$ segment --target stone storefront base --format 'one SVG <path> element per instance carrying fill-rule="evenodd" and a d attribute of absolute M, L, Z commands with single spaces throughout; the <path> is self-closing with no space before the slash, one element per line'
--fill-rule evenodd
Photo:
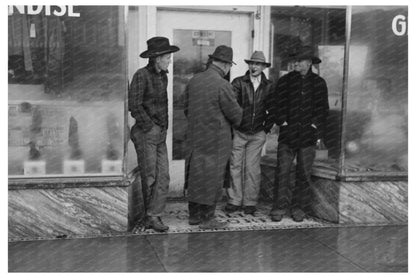
<path fill-rule="evenodd" d="M 128 197 L 127 187 L 87 187 L 85 188 L 36 189 L 12 190 L 8 190 L 8 234 L 9 240 L 49 238 L 63 238 L 75 235 L 88 235 L 97 236 L 102 234 L 117 233 L 123 233 L 127 231 Z"/>
<path fill-rule="evenodd" d="M 312 194 L 313 192 L 311 207 L 313 216 L 333 223 L 344 224 L 379 224 L 383 225 L 404 224 L 408 223 L 408 181 L 380 181 L 344 182 L 313 177 Z M 275 166 L 268 164 L 262 164 L 262 179 L 261 198 L 268 200 L 272 200 L 272 190 L 275 178 L 274 176 Z"/>

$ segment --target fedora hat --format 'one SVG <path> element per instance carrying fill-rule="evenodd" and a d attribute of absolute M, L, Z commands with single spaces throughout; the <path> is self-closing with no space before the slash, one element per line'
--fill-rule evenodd
<path fill-rule="evenodd" d="M 303 46 L 295 52 L 291 54 L 289 54 L 289 57 L 293 59 L 302 60 L 307 59 L 311 59 L 312 63 L 313 64 L 317 64 L 321 63 L 321 59 L 315 55 L 314 50 L 311 46 Z"/>
<path fill-rule="evenodd" d="M 223 62 L 237 64 L 232 61 L 233 57 L 233 52 L 232 48 L 224 45 L 219 45 L 215 50 L 213 54 L 207 55 L 210 57 L 208 58 L 219 60 Z"/>
<path fill-rule="evenodd" d="M 271 63 L 266 62 L 266 60 L 263 52 L 261 51 L 255 51 L 252 55 L 250 59 L 245 59 L 244 61 L 248 64 L 252 62 L 261 63 L 265 65 L 266 67 L 270 67 L 271 65 Z"/>
<path fill-rule="evenodd" d="M 168 38 L 162 37 L 153 37 L 147 41 L 147 45 L 148 49 L 140 54 L 140 57 L 145 58 L 150 58 L 162 55 L 164 54 L 176 52 L 180 50 L 179 47 L 178 47 L 174 45 L 170 45 Z"/>

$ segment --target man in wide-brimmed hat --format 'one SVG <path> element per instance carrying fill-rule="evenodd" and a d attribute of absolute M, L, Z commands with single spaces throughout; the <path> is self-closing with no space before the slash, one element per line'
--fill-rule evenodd
<path fill-rule="evenodd" d="M 273 207 L 271 211 L 271 220 L 280 221 L 289 210 L 294 221 L 301 222 L 306 217 L 310 202 L 311 172 L 315 154 L 317 140 L 323 137 L 329 107 L 328 102 L 328 92 L 325 80 L 313 72 L 311 68 L 313 64 L 318 64 L 322 61 L 315 55 L 313 47 L 305 46 L 292 55 L 295 70 L 285 75 L 278 80 L 274 94 L 276 106 L 274 110 L 276 124 L 280 127 L 279 131 L 277 164 L 273 203 Z M 296 181 L 293 189 L 290 185 L 290 169 L 296 156 Z"/>
<path fill-rule="evenodd" d="M 136 224 L 135 229 L 141 231 L 148 227 L 160 232 L 168 230 L 168 226 L 164 225 L 161 219 L 166 203 L 170 178 L 167 152 L 166 139 L 168 124 L 168 114 L 167 79 L 168 67 L 171 61 L 171 53 L 178 51 L 178 47 L 170 44 L 168 39 L 164 37 L 153 37 L 147 41 L 147 50 L 141 53 L 140 57 L 149 59 L 148 65 L 138 70 L 134 75 L 129 88 L 128 105 L 132 117 L 136 120 L 135 124 L 131 129 L 131 138 L 134 144 L 137 156 L 139 173 L 132 187 L 133 206 L 139 209 L 133 209 L 133 213 L 130 217 Z"/>
<path fill-rule="evenodd" d="M 255 51 L 250 58 L 245 60 L 248 65 L 248 71 L 242 76 L 235 78 L 232 82 L 233 88 L 236 94 L 239 105 L 243 108 L 243 117 L 240 126 L 234 128 L 233 147 L 230 162 L 230 171 L 231 181 L 230 186 L 227 190 L 228 201 L 224 211 L 231 213 L 242 209 L 245 214 L 255 214 L 260 187 L 261 175 L 260 162 L 262 149 L 266 139 L 266 133 L 268 133 L 273 125 L 272 115 L 271 111 L 272 105 L 272 82 L 268 80 L 263 71 L 272 64 L 267 62 L 262 51 Z"/>
<path fill-rule="evenodd" d="M 222 195 L 227 163 L 231 152 L 232 141 L 231 136 L 231 125 L 239 125 L 242 117 L 242 110 L 237 101 L 231 85 L 224 77 L 229 72 L 233 62 L 233 49 L 221 44 L 215 50 L 213 54 L 209 55 L 212 62 L 205 71 L 195 75 L 188 83 L 185 93 L 185 114 L 188 120 L 187 138 L 186 173 L 186 181 L 188 190 L 189 220 L 189 225 L 198 225 L 202 229 L 216 229 L 223 228 L 228 224 L 215 220 L 215 208 Z"/>

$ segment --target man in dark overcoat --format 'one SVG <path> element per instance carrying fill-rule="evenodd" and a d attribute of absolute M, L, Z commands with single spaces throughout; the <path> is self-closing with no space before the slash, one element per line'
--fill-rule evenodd
<path fill-rule="evenodd" d="M 231 85 L 224 77 L 231 69 L 233 54 L 232 48 L 222 45 L 216 48 L 213 54 L 209 56 L 212 61 L 207 70 L 194 76 L 187 86 L 185 94 L 185 114 L 188 120 L 187 141 L 187 157 L 186 162 L 189 209 L 189 224 L 194 225 L 200 224 L 200 229 L 224 228 L 226 223 L 215 220 L 215 210 L 217 202 L 222 196 L 226 167 L 231 153 L 232 143 L 231 126 L 240 124 L 242 117 L 242 110 L 237 101 Z"/>
<path fill-rule="evenodd" d="M 271 211 L 271 220 L 280 221 L 289 208 L 294 221 L 301 222 L 306 216 L 305 212 L 310 202 L 311 171 L 315 155 L 317 140 L 323 137 L 327 115 L 329 110 L 327 85 L 324 79 L 312 72 L 312 65 L 320 63 L 320 59 L 314 55 L 314 49 L 308 46 L 304 46 L 293 56 L 294 70 L 279 79 L 275 89 L 275 115 L 276 123 L 280 128 L 279 133 L 276 175 L 273 202 L 273 207 Z M 296 156 L 296 179 L 294 188 L 290 188 L 290 169 Z"/>

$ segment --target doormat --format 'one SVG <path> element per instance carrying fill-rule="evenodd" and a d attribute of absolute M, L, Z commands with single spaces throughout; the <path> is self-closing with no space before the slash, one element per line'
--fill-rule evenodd
<path fill-rule="evenodd" d="M 188 225 L 188 203 L 183 201 L 181 202 L 168 202 L 165 210 L 165 214 L 162 217 L 164 224 L 169 226 L 169 230 L 166 232 L 157 232 L 152 229 L 148 229 L 142 232 L 139 232 L 134 235 L 158 234 L 183 233 L 212 232 L 237 231 L 269 230 L 286 229 L 311 228 L 336 227 L 339 225 L 314 218 L 309 217 L 302 222 L 294 222 L 290 216 L 286 216 L 279 222 L 275 222 L 271 221 L 269 214 L 271 208 L 269 204 L 259 204 L 254 215 L 246 215 L 241 211 L 230 213 L 224 212 L 225 203 L 218 204 L 216 210 L 216 218 L 220 221 L 229 223 L 227 227 L 220 229 L 201 230 L 197 225 Z"/>
<path fill-rule="evenodd" d="M 271 204 L 263 203 L 258 204 L 255 215 L 246 215 L 242 212 L 226 213 L 223 210 L 226 204 L 225 202 L 218 203 L 215 215 L 221 221 L 229 223 L 227 227 L 220 229 L 202 230 L 196 225 L 192 226 L 188 224 L 188 203 L 182 200 L 180 201 L 169 201 L 166 206 L 165 213 L 162 217 L 163 222 L 170 227 L 167 232 L 157 232 L 152 229 L 148 229 L 142 232 L 137 233 L 123 232 L 103 234 L 68 235 L 53 237 L 9 238 L 8 242 L 45 240 L 53 240 L 91 238 L 137 236 L 155 234 L 169 234 L 192 233 L 222 232 L 233 231 L 255 231 L 268 230 L 291 229 L 328 228 L 326 227 L 340 227 L 340 225 L 328 222 L 323 220 L 310 217 L 301 222 L 295 222 L 289 216 L 285 216 L 280 222 L 272 222 L 269 215 Z"/>

